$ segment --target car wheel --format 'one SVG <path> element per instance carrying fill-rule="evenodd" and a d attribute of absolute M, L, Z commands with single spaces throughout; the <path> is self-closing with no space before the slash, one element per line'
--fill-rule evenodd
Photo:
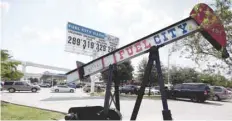
<path fill-rule="evenodd" d="M 197 96 L 193 96 L 191 99 L 191 101 L 196 102 L 198 102 L 198 100 Z"/>
<path fill-rule="evenodd" d="M 151 95 L 157 95 L 153 92 L 151 92 Z"/>
<path fill-rule="evenodd" d="M 69 91 L 72 93 L 75 91 L 72 89 Z"/>
<path fill-rule="evenodd" d="M 199 102 L 201 103 L 203 103 L 207 100 L 203 99 L 200 99 Z"/>
<path fill-rule="evenodd" d="M 37 89 L 36 88 L 32 88 L 31 91 L 33 92 L 37 92 Z"/>
<path fill-rule="evenodd" d="M 59 92 L 59 89 L 55 89 L 55 92 Z"/>
<path fill-rule="evenodd" d="M 214 101 L 220 101 L 220 100 L 219 96 L 215 95 L 213 98 Z"/>
<path fill-rule="evenodd" d="M 176 100 L 176 96 L 173 94 L 171 94 L 170 97 L 170 99 Z"/>
<path fill-rule="evenodd" d="M 15 89 L 14 88 L 10 88 L 9 91 L 10 93 L 14 93 L 15 91 Z"/>

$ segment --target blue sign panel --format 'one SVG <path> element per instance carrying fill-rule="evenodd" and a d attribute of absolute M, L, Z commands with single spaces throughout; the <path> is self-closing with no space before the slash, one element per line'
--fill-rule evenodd
<path fill-rule="evenodd" d="M 99 38 L 104 39 L 106 38 L 106 34 L 98 31 L 96 31 L 92 29 L 87 28 L 79 25 L 74 24 L 70 22 L 68 22 L 67 27 L 68 30 L 70 30 L 78 32 L 92 36 Z"/>

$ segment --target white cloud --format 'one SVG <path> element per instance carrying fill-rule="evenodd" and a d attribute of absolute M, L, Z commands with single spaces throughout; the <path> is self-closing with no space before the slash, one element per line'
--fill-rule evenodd
<path fill-rule="evenodd" d="M 65 42 L 66 34 L 65 30 L 60 29 L 58 28 L 54 28 L 49 30 L 41 29 L 34 28 L 29 26 L 26 26 L 22 28 L 22 32 L 17 35 L 18 37 L 27 42 L 39 44 L 49 45 L 51 44 L 55 45 L 53 44 L 64 44 Z"/>
<path fill-rule="evenodd" d="M 173 4 L 167 4 L 164 2 L 161 3 L 158 1 L 155 2 L 147 0 L 139 1 L 141 0 L 125 0 L 127 1 L 117 0 L 113 1 L 107 0 L 96 0 L 91 2 L 81 1 L 76 2 L 82 6 L 76 7 L 74 2 L 69 3 L 65 2 L 59 5 L 55 4 L 51 7 L 57 9 L 56 13 L 67 13 L 67 15 L 71 15 L 68 18 L 61 16 L 62 19 L 70 21 L 70 20 L 76 23 L 82 23 L 80 24 L 87 27 L 91 26 L 95 28 L 100 31 L 111 34 L 120 38 L 120 43 L 119 47 L 130 43 L 143 37 L 147 35 L 163 28 L 177 21 L 179 21 L 179 17 L 182 17 L 181 11 L 176 9 L 180 8 L 175 5 L 176 14 L 174 15 L 170 13 L 172 9 Z M 43 21 L 37 23 L 31 20 L 30 26 L 26 26 L 18 33 L 16 37 L 10 39 L 10 41 L 5 41 L 5 43 L 14 43 L 14 45 L 9 46 L 17 56 L 21 59 L 35 62 L 48 65 L 59 66 L 69 68 L 76 68 L 75 60 L 79 60 L 85 62 L 89 62 L 92 58 L 81 55 L 69 54 L 64 51 L 64 47 L 66 39 L 66 30 L 63 28 L 51 28 L 45 29 L 45 25 Z M 160 49 L 161 61 L 166 64 L 167 62 L 167 46 Z M 138 63 L 143 57 L 149 56 L 146 54 L 132 60 L 133 65 L 136 67 Z M 176 64 L 181 63 L 179 57 L 173 55 L 173 60 L 169 63 Z M 192 7 L 186 7 L 182 10 L 186 9 L 184 16 L 188 16 L 189 12 L 191 11 Z M 58 9 L 62 6 L 70 6 L 62 10 Z M 59 18 L 58 14 L 48 13 L 50 14 L 54 15 L 54 18 Z M 60 21 L 57 21 L 56 26 L 64 24 Z M 44 17 L 43 20 L 48 21 L 46 17 Z M 37 24 L 39 25 L 37 27 L 31 26 Z M 185 60 L 185 65 L 189 65 L 188 64 Z M 47 13 L 40 13 L 46 15 Z M 28 18 L 33 17 L 27 16 Z M 40 14 L 38 11 L 38 15 Z M 71 5 L 64 5 L 69 4 Z"/>
<path fill-rule="evenodd" d="M 8 12 L 10 8 L 10 4 L 7 2 L 0 2 L 0 7 L 1 11 L 8 13 L 6 12 Z"/>
<path fill-rule="evenodd" d="M 120 37 L 120 42 L 119 47 L 123 46 L 141 38 L 145 36 L 161 29 L 169 25 L 174 23 L 174 20 L 167 14 L 164 11 L 152 6 L 147 8 L 146 4 L 149 4 L 149 1 L 130 0 L 126 1 L 117 1 L 101 0 L 98 4 L 99 11 L 101 16 L 101 19 L 104 19 L 110 26 L 114 25 L 109 30 Z M 149 54 L 145 54 L 145 55 L 135 58 L 131 61 L 134 66 L 135 70 L 137 70 L 137 66 L 139 62 L 143 57 L 147 57 L 148 55 Z M 162 55 L 167 55 L 166 51 L 161 51 Z"/>

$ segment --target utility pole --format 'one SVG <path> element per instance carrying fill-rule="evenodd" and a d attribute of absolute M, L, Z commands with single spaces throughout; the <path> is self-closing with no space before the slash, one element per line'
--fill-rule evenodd
<path fill-rule="evenodd" d="M 168 86 L 170 86 L 170 60 L 171 52 L 169 48 L 168 53 Z"/>
<path fill-rule="evenodd" d="M 51 76 L 52 86 L 53 88 L 53 75 L 51 73 Z"/>

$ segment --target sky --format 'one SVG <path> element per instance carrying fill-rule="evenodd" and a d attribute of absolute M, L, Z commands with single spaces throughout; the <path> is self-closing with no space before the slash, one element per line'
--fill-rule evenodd
<path fill-rule="evenodd" d="M 161 0 L 84 0 L 2 0 L 0 4 L 1 6 L 1 49 L 5 49 L 9 50 L 15 60 L 16 59 L 26 61 L 30 61 L 36 63 L 71 69 L 76 67 L 76 61 L 80 61 L 86 63 L 92 60 L 92 57 L 84 55 L 79 55 L 64 51 L 66 40 L 66 25 L 68 21 L 82 26 L 113 35 L 120 39 L 118 48 L 119 47 L 123 46 L 170 25 L 183 19 L 188 17 L 191 10 L 196 3 L 205 3 L 209 4 L 211 0 Z M 196 67 L 196 65 L 190 60 L 180 57 L 180 53 L 178 52 L 172 54 L 170 58 L 170 65 L 178 65 L 182 67 Z M 172 46 L 171 44 L 160 49 L 160 56 L 162 64 L 167 66 L 168 62 L 168 49 Z M 49 70 L 32 67 L 27 67 L 27 73 L 41 73 Z M 141 59 L 148 56 L 148 54 L 143 55 L 132 59 L 132 64 L 136 70 L 138 64 Z M 50 70 L 52 72 L 58 72 Z"/>

